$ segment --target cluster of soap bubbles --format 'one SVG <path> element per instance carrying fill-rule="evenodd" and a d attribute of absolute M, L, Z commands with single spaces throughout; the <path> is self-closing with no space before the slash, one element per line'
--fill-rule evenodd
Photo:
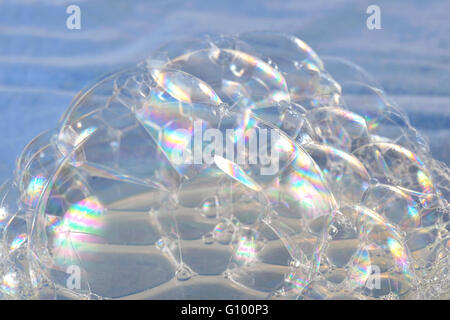
<path fill-rule="evenodd" d="M 156 299 L 448 299 L 450 291 L 449 254 L 449 172 L 446 166 L 432 159 L 426 143 L 371 76 L 354 64 L 335 58 L 321 59 L 309 46 L 297 37 L 268 32 L 251 32 L 235 36 L 173 42 L 154 52 L 149 59 L 134 68 L 110 75 L 79 94 L 56 127 L 40 135 L 28 144 L 18 159 L 14 180 L 0 187 L 0 299 L 25 299 L 38 298 L 77 299 L 112 298 Z M 214 133 L 198 147 L 195 138 L 199 131 Z M 213 162 L 201 161 L 208 152 Z M 181 155 L 185 161 L 176 161 Z"/>

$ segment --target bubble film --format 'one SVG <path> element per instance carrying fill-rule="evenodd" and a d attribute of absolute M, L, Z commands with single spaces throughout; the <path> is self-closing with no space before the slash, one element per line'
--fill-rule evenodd
<path fill-rule="evenodd" d="M 14 177 L 0 186 L 0 299 L 449 299 L 449 172 L 446 166 L 432 159 L 425 139 L 418 133 L 372 77 L 359 67 L 339 58 L 328 57 L 323 60 L 304 42 L 295 36 L 266 32 L 252 32 L 231 36 L 170 42 L 152 53 L 147 60 L 130 69 L 110 75 L 79 93 L 54 129 L 44 132 L 29 143 L 18 158 Z"/>

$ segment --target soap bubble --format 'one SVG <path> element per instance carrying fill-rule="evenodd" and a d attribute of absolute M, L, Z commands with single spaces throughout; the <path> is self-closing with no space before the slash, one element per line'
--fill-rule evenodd
<path fill-rule="evenodd" d="M 172 42 L 156 50 L 146 62 L 106 77 L 79 93 L 56 127 L 31 140 L 18 159 L 14 180 L 0 187 L 0 220 L 1 250 L 0 297 L 7 299 L 47 298 L 84 299 L 134 298 L 139 299 L 406 299 L 445 298 L 448 294 L 448 219 L 446 170 L 433 160 L 424 141 L 372 77 L 359 67 L 338 59 L 328 58 L 323 61 L 306 43 L 294 36 L 263 32 Z M 432 280 L 442 275 L 442 281 Z"/>

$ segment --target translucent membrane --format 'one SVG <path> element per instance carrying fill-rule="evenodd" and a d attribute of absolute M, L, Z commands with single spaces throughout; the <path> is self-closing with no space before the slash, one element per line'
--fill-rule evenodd
<path fill-rule="evenodd" d="M 0 298 L 7 299 L 47 298 L 91 299 L 99 298 L 184 299 L 416 299 L 448 297 L 448 216 L 447 199 L 441 190 L 448 182 L 442 167 L 435 167 L 425 143 L 371 76 L 358 67 L 339 59 L 327 58 L 324 63 L 308 45 L 294 36 L 265 32 L 171 43 L 158 49 L 148 60 L 135 68 L 110 75 L 80 93 L 54 129 L 40 135 L 28 144 L 18 159 L 14 180 L 0 186 Z"/>
<path fill-rule="evenodd" d="M 231 105 L 237 104 L 242 109 L 252 108 L 269 107 L 281 101 L 290 101 L 290 97 L 286 81 L 280 72 L 263 61 L 255 57 L 240 51 L 228 49 L 221 49 L 215 47 L 190 53 L 189 53 L 170 61 L 165 67 L 174 68 L 187 72 L 212 85 L 214 89 L 224 101 Z"/>

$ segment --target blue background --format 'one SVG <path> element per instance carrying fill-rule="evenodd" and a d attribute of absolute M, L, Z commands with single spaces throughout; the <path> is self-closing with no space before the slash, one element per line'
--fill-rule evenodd
<path fill-rule="evenodd" d="M 196 36 L 211 33 L 231 33 L 260 30 L 284 31 L 297 35 L 313 47 L 319 55 L 331 55 L 346 58 L 360 65 L 374 75 L 390 95 L 410 117 L 412 124 L 428 138 L 434 156 L 450 165 L 450 1 L 391 0 L 285 1 L 252 1 L 248 0 L 228 1 L 120 1 L 100 1 L 3 0 L 0 6 L 0 181 L 12 175 L 15 160 L 29 140 L 44 130 L 54 127 L 76 93 L 102 75 L 142 60 L 154 49 L 168 41 L 188 36 Z M 368 30 L 366 26 L 366 9 L 371 4 L 380 5 L 382 30 Z M 81 7 L 82 30 L 66 29 L 67 8 L 72 3 Z"/>

